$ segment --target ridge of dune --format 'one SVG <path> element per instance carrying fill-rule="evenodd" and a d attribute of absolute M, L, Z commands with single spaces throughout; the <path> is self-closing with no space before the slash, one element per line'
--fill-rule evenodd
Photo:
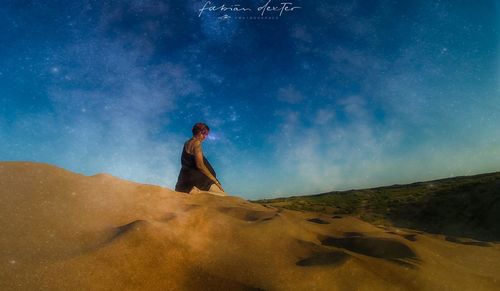
<path fill-rule="evenodd" d="M 414 230 L 393 228 L 374 225 L 349 216 L 331 216 L 313 212 L 295 211 L 254 203 L 237 196 L 219 196 L 203 193 L 192 195 L 157 186 L 132 182 L 104 173 L 88 176 L 77 174 L 49 164 L 30 162 L 0 162 L 0 290 L 69 290 L 73 289 L 94 290 L 376 290 L 492 290 L 500 289 L 500 246 L 493 243 L 483 245 L 462 239 L 451 239 Z"/>
<path fill-rule="evenodd" d="M 113 179 L 113 178 L 116 179 L 121 179 L 119 178 L 107 173 L 98 173 L 93 175 L 92 175 L 89 177 L 98 178 Z"/>

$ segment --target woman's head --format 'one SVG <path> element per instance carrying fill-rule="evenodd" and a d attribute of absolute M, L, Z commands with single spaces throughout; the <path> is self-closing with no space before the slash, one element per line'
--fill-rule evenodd
<path fill-rule="evenodd" d="M 205 137 L 207 136 L 210 130 L 208 126 L 204 123 L 197 123 L 193 126 L 192 130 L 193 136 L 196 136 L 200 134 Z"/>

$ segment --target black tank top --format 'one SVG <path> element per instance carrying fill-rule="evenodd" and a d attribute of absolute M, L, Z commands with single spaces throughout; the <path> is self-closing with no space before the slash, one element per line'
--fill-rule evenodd
<path fill-rule="evenodd" d="M 181 158 L 181 167 L 175 189 L 177 191 L 184 192 L 188 193 L 194 185 L 201 190 L 209 191 L 210 186 L 215 183 L 207 176 L 197 168 L 196 164 L 195 155 L 190 154 L 186 151 L 186 147 L 188 140 L 184 144 L 182 153 Z M 216 174 L 213 168 L 207 158 L 203 154 L 203 160 L 206 167 L 211 172 L 214 177 L 216 177 Z"/>

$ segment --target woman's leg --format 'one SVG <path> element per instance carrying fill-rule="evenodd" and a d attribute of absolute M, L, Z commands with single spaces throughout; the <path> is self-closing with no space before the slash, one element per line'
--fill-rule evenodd
<path fill-rule="evenodd" d="M 205 191 L 201 190 L 195 186 L 194 185 L 189 193 L 190 194 L 196 194 L 204 192 L 207 193 L 207 192 L 211 192 L 211 194 L 222 196 L 227 196 L 227 194 L 215 184 L 212 184 L 209 190 Z"/>
<path fill-rule="evenodd" d="M 214 183 L 214 184 L 211 185 L 208 191 L 213 192 L 224 192 L 223 190 Z"/>
<path fill-rule="evenodd" d="M 195 186 L 194 185 L 189 193 L 190 194 L 196 194 L 200 192 L 200 189 L 199 189 Z"/>
<path fill-rule="evenodd" d="M 213 192 L 213 194 L 220 195 L 224 196 L 227 195 L 222 189 L 215 184 L 212 184 L 209 189 L 208 192 Z"/>

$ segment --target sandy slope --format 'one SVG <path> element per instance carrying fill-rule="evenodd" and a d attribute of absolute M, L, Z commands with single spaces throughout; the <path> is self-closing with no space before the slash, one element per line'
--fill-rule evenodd
<path fill-rule="evenodd" d="M 1 162 L 0 169 L 0 290 L 241 290 L 500 290 L 500 248 L 498 244 L 476 242 L 457 238 L 446 240 L 442 237 L 410 230 L 386 229 L 369 224 L 352 217 L 333 217 L 266 207 L 235 196 L 224 197 L 207 194 L 190 195 L 155 186 L 130 182 L 105 174 L 85 176 L 46 164 L 26 162 Z"/>

